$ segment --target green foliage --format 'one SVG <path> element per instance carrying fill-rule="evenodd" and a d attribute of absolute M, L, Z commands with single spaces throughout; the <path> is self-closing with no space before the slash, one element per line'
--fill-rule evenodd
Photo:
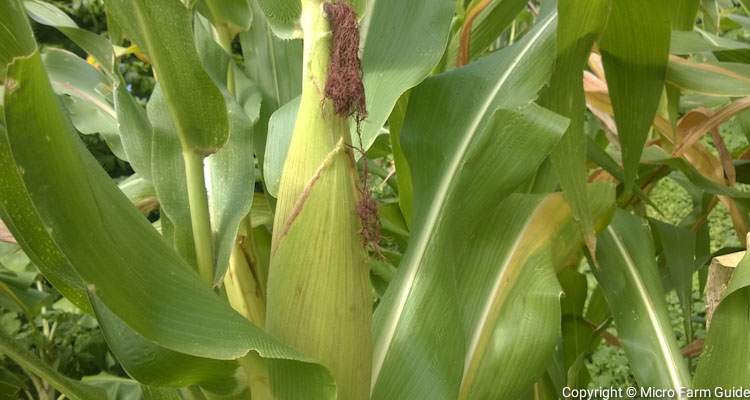
<path fill-rule="evenodd" d="M 328 15 L 326 0 L 78 0 L 72 1 L 10 0 L 0 3 L 0 255 L 0 398 L 79 399 L 408 399 L 558 398 L 564 387 L 652 386 L 670 388 L 748 385 L 748 260 L 724 267 L 720 283 L 713 257 L 743 249 L 750 224 L 748 99 L 750 76 L 750 11 L 745 4 L 723 0 L 530 2 L 513 0 L 347 1 L 355 13 L 343 24 Z M 336 115 L 333 101 L 357 101 L 363 88 L 368 115 Z M 358 52 L 363 69 L 344 57 Z M 344 86 L 330 85 L 345 74 Z"/>

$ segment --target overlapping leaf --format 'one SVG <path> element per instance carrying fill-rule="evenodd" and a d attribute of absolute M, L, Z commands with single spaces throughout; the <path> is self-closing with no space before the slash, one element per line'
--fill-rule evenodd
<path fill-rule="evenodd" d="M 459 221 L 483 221 L 483 215 L 531 175 L 553 145 L 566 126 L 562 119 L 537 107 L 510 111 L 530 103 L 549 76 L 552 63 L 551 53 L 556 15 L 540 20 L 538 27 L 513 47 L 498 52 L 467 67 L 428 79 L 412 93 L 401 139 L 414 177 L 414 211 L 409 249 L 376 314 L 376 341 L 373 372 L 374 398 L 415 397 L 457 397 L 466 340 L 454 321 L 460 317 L 451 280 L 461 262 L 451 250 L 456 243 L 450 239 L 455 235 L 464 236 L 473 231 Z M 442 349 L 434 354 L 419 353 L 418 348 Z M 467 167 L 476 172 L 463 174 Z M 471 192 L 472 197 L 458 195 Z"/>
<path fill-rule="evenodd" d="M 61 290 L 73 300 L 83 304 L 88 303 L 79 296 L 86 291 L 100 305 L 104 306 L 145 339 L 167 349 L 196 357 L 230 360 L 244 356 L 249 351 L 255 351 L 266 357 L 288 360 L 279 362 L 290 381 L 279 385 L 281 398 L 300 398 L 294 391 L 303 390 L 311 398 L 329 398 L 332 385 L 327 371 L 303 358 L 249 324 L 205 286 L 121 193 L 78 140 L 66 119 L 44 73 L 38 52 L 16 45 L 17 57 L 9 69 L 5 95 L 4 119 L 7 128 L 0 140 L 0 161 L 5 172 L 0 180 L 3 219 L 29 255 L 54 284 L 62 282 Z M 1 36 L 4 44 L 15 40 L 7 35 Z M 41 136 L 30 132 L 45 132 Z"/>

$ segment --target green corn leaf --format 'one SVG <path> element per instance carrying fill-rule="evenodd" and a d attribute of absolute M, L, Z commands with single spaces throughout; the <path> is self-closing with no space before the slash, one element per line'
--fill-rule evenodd
<path fill-rule="evenodd" d="M 256 15 L 250 30 L 240 35 L 240 40 L 245 58 L 245 69 L 247 76 L 257 83 L 263 97 L 260 113 L 260 117 L 255 127 L 254 144 L 259 163 L 264 166 L 263 171 L 265 175 L 269 169 L 265 163 L 265 156 L 266 146 L 274 146 L 272 139 L 267 143 L 267 137 L 270 133 L 268 123 L 273 113 L 281 107 L 299 95 L 301 91 L 302 67 L 302 45 L 301 40 L 282 40 L 273 34 L 267 20 L 253 0 L 253 5 Z M 270 188 L 266 182 L 267 188 L 274 197 L 278 189 L 278 180 L 274 189 Z M 280 173 L 283 162 L 283 157 L 277 167 L 272 170 Z M 287 132 L 291 135 L 292 127 Z"/>
<path fill-rule="evenodd" d="M 696 21 L 696 17 L 700 4 L 700 0 L 676 0 L 672 2 L 670 7 L 671 13 L 672 29 L 676 31 L 689 31 L 693 29 Z"/>
<path fill-rule="evenodd" d="M 288 39 L 301 36 L 299 24 L 299 20 L 302 9 L 300 0 L 256 0 L 258 5 L 265 15 L 268 21 L 269 25 L 277 36 L 283 39 Z"/>
<path fill-rule="evenodd" d="M 58 8 L 49 3 L 37 0 L 25 0 L 23 3 L 28 14 L 32 19 L 41 24 L 51 26 L 56 28 L 87 52 L 91 54 L 103 67 L 105 72 L 113 75 L 114 67 L 114 52 L 111 43 L 104 37 L 80 28 L 73 20 Z"/>
<path fill-rule="evenodd" d="M 572 207 L 576 219 L 580 222 L 582 233 L 589 248 L 593 249 L 595 245 L 595 238 L 593 222 L 587 199 L 586 187 L 587 179 L 587 141 L 584 128 L 586 105 L 583 87 L 583 74 L 592 46 L 599 36 L 604 27 L 610 8 L 610 0 L 582 0 L 578 1 L 563 1 L 558 3 L 559 20 L 557 34 L 557 53 L 556 68 L 550 80 L 551 84 L 543 94 L 542 103 L 550 109 L 571 120 L 567 131 L 551 156 L 552 164 L 564 193 Z"/>
<path fill-rule="evenodd" d="M 286 158 L 294 129 L 294 124 L 297 119 L 298 111 L 300 104 L 300 99 L 296 98 L 278 109 L 271 117 L 268 126 L 268 134 L 265 152 L 265 156 L 263 169 L 264 173 L 264 181 L 269 194 L 277 198 L 281 179 L 284 162 Z"/>
<path fill-rule="evenodd" d="M 367 149 L 372 145 L 399 98 L 404 92 L 420 83 L 440 61 L 447 43 L 451 19 L 455 6 L 452 0 L 376 0 L 362 28 L 362 39 L 363 49 L 362 58 L 363 80 L 367 101 L 368 115 L 362 126 L 362 136 L 363 146 Z"/>
<path fill-rule="evenodd" d="M 225 146 L 217 152 L 206 158 L 204 170 L 206 177 L 206 185 L 209 201 L 208 203 L 215 245 L 215 270 L 214 283 L 218 285 L 222 280 L 227 269 L 231 250 L 235 243 L 240 222 L 250 212 L 255 186 L 255 170 L 253 148 L 253 127 L 259 115 L 256 111 L 252 117 L 246 113 L 246 109 L 260 110 L 261 94 L 256 90 L 255 96 L 250 95 L 252 88 L 248 88 L 243 95 L 247 96 L 244 106 L 240 106 L 234 95 L 236 89 L 231 82 L 227 82 L 228 70 L 231 69 L 235 77 L 243 73 L 230 58 L 212 38 L 207 26 L 197 21 L 195 29 L 198 48 L 204 67 L 222 92 L 226 101 L 230 137 Z"/>
<path fill-rule="evenodd" d="M 212 154 L 224 145 L 228 138 L 228 121 L 225 102 L 221 93 L 201 65 L 193 39 L 192 27 L 193 21 L 192 11 L 179 0 L 150 1 L 140 0 L 133 2 L 122 0 L 106 0 L 107 11 L 112 14 L 130 37 L 146 52 L 154 68 L 165 97 L 181 143 L 184 148 L 202 155 Z"/>
<path fill-rule="evenodd" d="M 700 388 L 706 388 L 712 391 L 717 387 L 728 389 L 742 387 L 747 387 L 750 382 L 750 353 L 748 349 L 750 345 L 750 338 L 748 334 L 750 327 L 750 321 L 747 317 L 750 306 L 750 269 L 747 255 L 738 263 L 722 296 L 722 300 L 714 312 L 706 339 L 704 350 L 698 364 L 695 374 L 695 387 Z M 713 398 L 711 395 L 703 398 Z"/>
<path fill-rule="evenodd" d="M 663 261 L 668 272 L 669 280 L 678 297 L 681 306 L 685 328 L 685 333 L 689 344 L 693 340 L 692 325 L 693 303 L 693 275 L 695 271 L 696 233 L 687 228 L 672 225 L 652 219 L 649 222 L 655 240 L 661 248 Z"/>
<path fill-rule="evenodd" d="M 469 51 L 470 59 L 475 59 L 488 49 L 508 27 L 514 20 L 527 4 L 527 2 L 520 0 L 501 0 L 490 2 L 486 9 L 481 12 L 474 22 L 472 27 L 470 45 Z M 446 51 L 445 61 L 447 67 L 455 65 L 460 45 L 460 36 L 461 32 L 460 29 L 452 36 L 448 49 Z"/>
<path fill-rule="evenodd" d="M 551 72 L 555 15 L 539 21 L 538 27 L 517 44 L 468 66 L 427 80 L 411 93 L 401 139 L 414 181 L 414 205 L 411 242 L 398 271 L 376 312 L 376 341 L 373 372 L 374 398 L 395 398 L 417 396 L 450 398 L 457 396 L 460 379 L 463 336 L 454 322 L 459 310 L 450 307 L 456 303 L 449 285 L 453 256 L 440 257 L 441 249 L 451 247 L 445 220 L 452 216 L 463 221 L 482 220 L 467 213 L 487 211 L 488 205 L 480 203 L 484 195 L 470 200 L 454 194 L 462 192 L 458 185 L 470 184 L 472 176 L 494 188 L 493 205 L 532 175 L 545 156 L 567 125 L 560 118 L 537 107 L 517 111 L 505 110 L 494 111 L 499 107 L 517 108 L 529 104 Z M 416 354 L 408 349 L 424 346 L 444 350 L 434 355 Z M 461 174 L 465 164 L 488 169 L 476 174 Z M 515 127 L 505 124 L 506 119 L 519 124 Z M 482 164 L 480 160 L 492 160 L 492 165 Z M 524 159 L 523 165 L 513 163 L 517 159 Z M 522 136 L 511 134 L 520 131 L 528 132 Z M 436 331 L 445 333 L 438 337 L 433 336 Z M 453 206 L 462 212 L 450 212 Z"/>
<path fill-rule="evenodd" d="M 206 16 L 210 19 L 214 26 L 218 27 L 220 34 L 227 35 L 222 39 L 230 40 L 239 33 L 249 30 L 253 20 L 252 0 L 202 0 L 198 2 L 198 9 Z"/>
<path fill-rule="evenodd" d="M 523 393 L 542 373 L 549 362 L 560 335 L 561 308 L 560 303 L 561 290 L 555 274 L 571 254 L 579 251 L 582 241 L 575 239 L 577 235 L 571 212 L 561 195 L 558 193 L 542 197 L 538 195 L 514 195 L 500 205 L 499 209 L 483 224 L 487 229 L 478 229 L 479 236 L 488 239 L 483 251 L 468 251 L 464 254 L 467 264 L 476 267 L 471 270 L 462 269 L 456 270 L 459 299 L 464 299 L 461 304 L 462 321 L 470 339 L 466 355 L 459 399 L 515 397 Z M 613 203 L 613 191 L 606 185 L 591 187 L 592 208 L 601 225 Z M 553 243 L 553 237 L 565 238 L 566 243 L 558 248 Z M 479 260 L 501 260 L 498 265 Z M 502 233 L 496 236 L 499 227 L 503 227 Z M 523 362 L 524 368 L 516 367 Z"/>
<path fill-rule="evenodd" d="M 594 269 L 594 273 L 603 290 L 613 314 L 615 324 L 631 366 L 631 370 L 640 386 L 673 389 L 680 393 L 681 389 L 691 387 L 690 378 L 686 363 L 681 354 L 672 330 L 667 312 L 665 297 L 655 259 L 654 247 L 647 226 L 643 220 L 619 209 L 615 214 L 612 224 L 599 235 L 597 243 L 598 264 Z"/>
<path fill-rule="evenodd" d="M 61 374 L 51 367 L 43 363 L 37 356 L 18 346 L 11 337 L 6 334 L 4 330 L 0 329 L 0 353 L 8 357 L 20 366 L 25 370 L 43 379 L 60 392 L 72 400 L 97 400 L 106 399 L 104 392 L 98 388 L 73 380 Z"/>
<path fill-rule="evenodd" d="M 390 142 L 393 154 L 394 164 L 398 184 L 399 206 L 407 227 L 411 225 L 411 221 L 413 202 L 413 185 L 410 168 L 401 145 L 401 132 L 406 113 L 410 92 L 406 92 L 398 101 L 389 119 L 389 134 Z"/>
<path fill-rule="evenodd" d="M 673 58 L 668 66 L 667 75 L 667 82 L 675 87 L 687 92 L 701 95 L 729 97 L 734 96 L 750 96 L 750 65 L 735 63 L 696 63 L 679 59 Z"/>
<path fill-rule="evenodd" d="M 623 165 L 625 172 L 625 191 L 631 191 L 636 177 L 639 160 L 663 91 L 670 41 L 669 1 L 633 0 L 631 1 L 614 1 L 606 29 L 600 43 L 601 52 L 623 156 Z"/>
<path fill-rule="evenodd" d="M 56 49 L 46 49 L 44 56 L 45 66 L 56 91 L 78 99 L 76 110 L 82 109 L 88 102 L 90 112 L 81 118 L 76 119 L 73 109 L 69 107 L 76 128 L 83 132 L 88 133 L 77 121 L 83 121 L 87 124 L 92 112 L 104 124 L 105 128 L 88 129 L 102 134 L 110 149 L 118 158 L 128 161 L 136 171 L 150 180 L 151 137 L 153 132 L 142 108 L 128 91 L 124 79 L 115 69 L 114 56 L 111 43 L 103 37 L 79 28 L 64 12 L 49 3 L 32 0 L 25 2 L 27 13 L 38 23 L 54 27 L 59 30 L 86 51 L 93 55 L 100 64 L 106 79 L 95 68 L 71 53 Z M 103 94 L 113 92 L 111 96 Z"/>

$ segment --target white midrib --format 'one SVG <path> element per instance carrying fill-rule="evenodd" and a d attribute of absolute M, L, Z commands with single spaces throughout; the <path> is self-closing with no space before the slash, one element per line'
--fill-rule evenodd
<path fill-rule="evenodd" d="M 626 264 L 628 271 L 636 287 L 638 294 L 641 298 L 646 310 L 648 318 L 657 339 L 661 353 L 667 364 L 668 373 L 674 389 L 680 394 L 682 388 L 687 387 L 687 383 L 683 382 L 679 372 L 676 367 L 677 361 L 673 356 L 667 338 L 662 331 L 663 329 L 659 323 L 654 305 L 637 270 L 635 264 L 620 238 L 611 226 L 606 229 L 613 239 Z"/>
<path fill-rule="evenodd" d="M 553 12 L 529 40 L 494 86 L 492 91 L 480 108 L 468 129 L 469 134 L 464 137 L 458 148 L 439 184 L 434 201 L 428 211 L 424 226 L 430 227 L 417 236 L 413 249 L 406 265 L 406 277 L 399 289 L 393 310 L 387 317 L 383 333 L 375 345 L 373 357 L 373 368 L 371 385 L 371 392 L 375 386 L 397 328 L 398 324 L 417 274 L 421 260 L 426 252 L 433 230 L 439 219 L 449 190 L 458 173 L 459 168 L 466 152 L 473 139 L 476 132 L 499 92 L 511 74 L 515 70 L 531 48 L 536 44 L 540 36 L 545 33 L 550 24 L 554 21 L 557 13 Z"/>

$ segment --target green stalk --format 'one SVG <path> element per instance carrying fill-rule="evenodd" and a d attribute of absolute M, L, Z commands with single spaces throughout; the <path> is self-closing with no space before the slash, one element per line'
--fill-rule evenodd
<path fill-rule="evenodd" d="M 209 286 L 213 284 L 214 272 L 213 245 L 213 237 L 210 222 L 208 200 L 205 182 L 203 157 L 188 149 L 183 149 L 183 158 L 185 166 L 189 205 L 193 235 L 199 274 L 204 282 Z"/>
<path fill-rule="evenodd" d="M 224 281 L 227 297 L 232 307 L 259 328 L 263 328 L 265 324 L 265 300 L 260 284 L 252 273 L 253 268 L 239 244 L 235 244 L 230 257 L 229 268 L 225 276 Z M 273 399 L 271 392 L 269 374 L 266 362 L 254 352 L 250 352 L 238 361 L 246 373 L 248 385 L 253 400 L 268 400 Z"/>

